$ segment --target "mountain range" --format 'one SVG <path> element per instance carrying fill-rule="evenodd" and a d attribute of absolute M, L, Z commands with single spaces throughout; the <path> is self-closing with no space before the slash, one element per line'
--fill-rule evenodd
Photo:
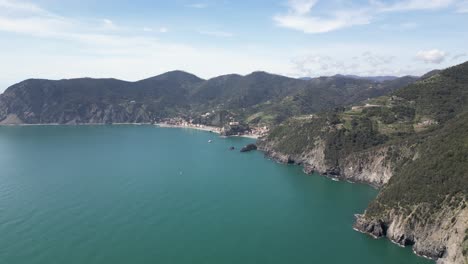
<path fill-rule="evenodd" d="M 333 77 L 343 77 L 357 79 L 367 80 L 377 82 L 391 81 L 400 78 L 396 76 L 367 76 L 349 75 L 344 75 L 338 74 Z M 298 79 L 305 80 L 311 80 L 315 78 L 309 77 L 303 77 Z"/>
<path fill-rule="evenodd" d="M 386 94 L 417 80 L 415 77 L 404 77 L 377 83 L 373 81 L 339 76 L 314 78 L 310 80 L 302 80 L 261 72 L 257 72 L 244 76 L 232 74 L 204 80 L 192 74 L 180 71 L 174 71 L 136 82 L 129 82 L 113 79 L 95 79 L 87 78 L 63 80 L 51 80 L 29 79 L 9 87 L 0 97 L 0 123 L 49 124 L 53 123 L 64 124 L 109 123 L 151 123 L 163 118 L 181 116 L 188 118 L 198 118 L 202 113 L 226 111 L 240 121 L 253 125 L 275 125 L 292 116 L 311 113 L 358 102 L 370 98 Z M 211 124 L 220 126 L 224 124 Z"/>

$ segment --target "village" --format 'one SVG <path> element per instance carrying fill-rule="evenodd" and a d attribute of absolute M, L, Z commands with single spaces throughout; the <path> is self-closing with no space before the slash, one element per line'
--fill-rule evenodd
<path fill-rule="evenodd" d="M 259 127 L 251 127 L 247 125 L 234 120 L 228 122 L 221 127 L 209 125 L 204 124 L 196 123 L 194 119 L 186 119 L 179 117 L 174 118 L 167 118 L 163 119 L 159 122 L 155 124 L 162 127 L 172 127 L 187 128 L 201 130 L 219 134 L 222 136 L 240 136 L 254 138 L 258 138 L 266 136 L 270 130 L 267 126 Z"/>

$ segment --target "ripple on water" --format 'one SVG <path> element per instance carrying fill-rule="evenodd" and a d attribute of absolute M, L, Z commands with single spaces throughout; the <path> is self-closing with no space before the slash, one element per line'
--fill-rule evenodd
<path fill-rule="evenodd" d="M 42 127 L 0 128 L 0 245 L 1 261 L 10 264 L 38 264 L 61 263 L 73 264 L 122 263 L 323 263 L 348 263 L 357 258 L 362 263 L 431 263 L 414 255 L 407 249 L 402 249 L 385 240 L 376 241 L 352 230 L 353 214 L 362 212 L 376 194 L 375 190 L 367 186 L 337 182 L 321 177 L 304 175 L 299 167 L 282 165 L 266 159 L 259 153 L 242 153 L 227 150 L 230 146 L 241 147 L 252 141 L 248 139 L 232 138 L 217 139 L 208 144 L 213 135 L 207 132 L 156 128 L 152 126 L 130 126 L 66 127 Z"/>

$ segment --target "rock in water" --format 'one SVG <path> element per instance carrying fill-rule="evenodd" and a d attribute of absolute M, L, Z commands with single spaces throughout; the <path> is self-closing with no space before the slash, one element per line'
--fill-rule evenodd
<path fill-rule="evenodd" d="M 255 150 L 257 150 L 257 146 L 254 144 L 249 144 L 247 145 L 240 150 L 240 152 L 247 152 Z"/>

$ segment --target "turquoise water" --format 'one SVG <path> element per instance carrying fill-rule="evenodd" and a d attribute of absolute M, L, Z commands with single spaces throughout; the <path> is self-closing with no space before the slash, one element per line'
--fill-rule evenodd
<path fill-rule="evenodd" d="M 373 263 L 431 263 L 414 255 L 409 248 L 403 249 L 385 240 L 376 240 L 352 230 L 353 215 L 362 211 L 378 191 L 367 186 L 332 181 L 322 177 L 304 175 L 299 167 L 277 164 L 265 158 L 260 152 L 242 153 L 227 150 L 232 145 L 238 149 L 253 140 L 242 138 L 221 139 L 208 132 L 147 126 L 43 126 L 39 127 L 0 127 L 0 263 L 17 264 L 36 264 L 65 263 L 69 264 L 120 263 L 214 263 Z"/>

